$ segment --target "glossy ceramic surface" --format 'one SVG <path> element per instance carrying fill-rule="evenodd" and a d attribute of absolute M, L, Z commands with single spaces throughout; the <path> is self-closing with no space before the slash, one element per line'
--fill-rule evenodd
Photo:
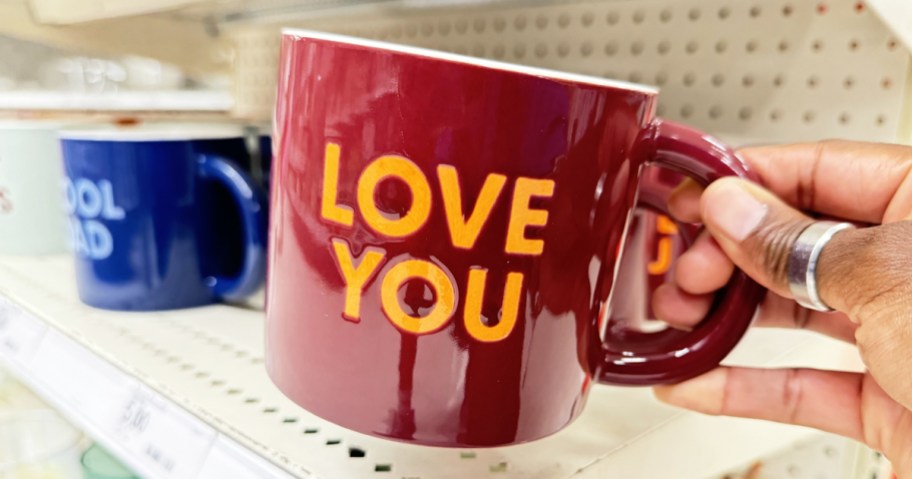
<path fill-rule="evenodd" d="M 618 384 L 653 384 L 684 379 L 714 367 L 739 339 L 749 323 L 760 289 L 739 273 L 708 319 L 692 332 L 637 333 L 610 327 L 603 344 L 599 326 L 608 314 L 609 296 L 625 294 L 625 284 L 614 284 L 626 226 L 635 205 L 640 171 L 651 161 L 685 172 L 705 183 L 723 175 L 749 173 L 729 149 L 695 131 L 654 119 L 655 94 L 647 89 L 523 70 L 452 56 L 437 58 L 425 52 L 299 32 L 284 35 L 277 109 L 267 304 L 267 368 L 273 380 L 289 397 L 316 414 L 357 431 L 394 439 L 438 446 L 490 446 L 524 442 L 556 432 L 577 417 L 593 379 Z M 661 192 L 644 187 L 640 197 L 665 207 Z"/>
<path fill-rule="evenodd" d="M 87 304 L 106 309 L 129 310 L 156 310 L 198 306 L 226 299 L 239 299 L 256 291 L 262 284 L 265 275 L 266 205 L 262 195 L 233 160 L 245 162 L 246 152 L 243 138 L 183 140 L 149 140 L 135 141 L 64 138 L 62 142 L 70 229 L 76 260 L 77 282 L 80 298 Z"/>
<path fill-rule="evenodd" d="M 62 172 L 59 143 L 57 132 L 60 125 L 56 123 L 36 121 L 0 121 L 0 254 L 44 254 L 61 253 L 65 251 L 65 218 L 60 200 L 60 183 Z"/>

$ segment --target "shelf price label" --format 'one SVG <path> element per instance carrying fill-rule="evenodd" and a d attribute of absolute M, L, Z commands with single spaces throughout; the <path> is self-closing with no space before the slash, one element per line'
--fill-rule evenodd
<path fill-rule="evenodd" d="M 168 401 L 150 389 L 144 386 L 138 386 L 121 410 L 117 423 L 114 428 L 114 437 L 141 462 L 151 470 L 157 471 L 162 477 L 177 479 L 196 478 L 200 469 L 216 437 L 216 431 L 194 416 Z"/>
<path fill-rule="evenodd" d="M 47 329 L 47 325 L 43 322 L 5 298 L 0 298 L 0 355 L 19 363 L 25 363 L 34 352 Z"/>

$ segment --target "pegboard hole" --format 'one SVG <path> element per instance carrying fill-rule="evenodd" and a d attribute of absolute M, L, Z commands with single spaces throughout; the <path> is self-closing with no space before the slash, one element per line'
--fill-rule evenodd
<path fill-rule="evenodd" d="M 719 40 L 715 45 L 715 51 L 720 54 L 725 52 L 727 50 L 728 46 L 727 42 L 723 40 Z"/>
<path fill-rule="evenodd" d="M 643 53 L 644 47 L 644 46 L 643 42 L 638 41 L 631 44 L 631 54 L 635 56 L 638 56 Z"/>
<path fill-rule="evenodd" d="M 823 41 L 819 39 L 812 41 L 811 48 L 814 53 L 819 52 L 823 49 Z"/>
<path fill-rule="evenodd" d="M 776 109 L 770 112 L 770 119 L 771 121 L 776 122 L 780 120 L 782 116 L 782 112 L 780 110 Z"/>
<path fill-rule="evenodd" d="M 497 59 L 501 59 L 504 58 L 505 54 L 505 49 L 503 45 L 495 45 L 492 51 L 492 56 Z"/>
<path fill-rule="evenodd" d="M 888 40 L 887 45 L 888 50 L 894 50 L 897 48 L 898 44 L 896 39 L 892 39 Z"/>
<path fill-rule="evenodd" d="M 723 74 L 719 73 L 712 75 L 711 81 L 712 85 L 716 87 L 720 87 L 724 84 L 725 78 Z"/>
<path fill-rule="evenodd" d="M 640 83 L 642 80 L 642 75 L 638 72 L 633 72 L 629 74 L 628 79 L 630 82 L 635 83 Z"/>
<path fill-rule="evenodd" d="M 302 432 L 305 434 L 317 434 L 319 431 L 319 429 L 317 428 L 307 428 Z"/>
<path fill-rule="evenodd" d="M 593 45 L 589 42 L 584 42 L 580 47 L 580 53 L 583 57 L 587 57 L 591 55 L 593 50 Z M 524 51 L 524 46 L 523 49 Z"/>
<path fill-rule="evenodd" d="M 544 58 L 547 54 L 547 47 L 544 43 L 540 43 L 538 44 L 537 44 L 534 50 L 535 56 L 539 58 Z"/>
<path fill-rule="evenodd" d="M 249 361 L 253 364 L 262 364 L 263 362 L 263 358 L 259 357 L 252 357 Z"/>
<path fill-rule="evenodd" d="M 699 48 L 699 44 L 695 41 L 690 41 L 686 44 L 685 49 L 686 53 L 691 54 L 693 54 L 697 52 Z"/>
<path fill-rule="evenodd" d="M 504 473 L 508 471 L 508 462 L 498 462 L 489 466 L 489 471 L 492 473 Z"/>
<path fill-rule="evenodd" d="M 881 88 L 885 90 L 889 90 L 892 86 L 893 81 L 889 78 L 886 77 L 882 79 L 881 84 Z"/>
<path fill-rule="evenodd" d="M 391 472 L 392 470 L 392 464 L 375 464 L 374 471 L 377 472 Z"/>
<path fill-rule="evenodd" d="M 615 25 L 619 22 L 620 18 L 620 16 L 618 12 L 612 11 L 607 14 L 606 19 L 607 23 L 610 25 Z"/>
<path fill-rule="evenodd" d="M 692 21 L 696 21 L 700 19 L 701 15 L 702 14 L 700 9 L 698 8 L 692 8 L 688 13 L 688 19 Z"/>
<path fill-rule="evenodd" d="M 792 6 L 789 4 L 787 4 L 783 6 L 782 11 L 782 15 L 786 17 L 790 17 L 794 10 Z"/>
<path fill-rule="evenodd" d="M 846 77 L 843 82 L 843 85 L 845 89 L 850 89 L 854 86 L 855 80 L 851 77 Z"/>
<path fill-rule="evenodd" d="M 659 42 L 657 46 L 657 51 L 660 55 L 664 55 L 668 53 L 671 49 L 671 44 L 668 40 L 664 40 L 660 42 Z"/>
<path fill-rule="evenodd" d="M 473 46 L 472 53 L 472 55 L 479 57 L 481 57 L 485 56 L 485 51 L 486 51 L 484 46 L 480 44 Z"/>
<path fill-rule="evenodd" d="M 819 15 L 823 15 L 827 13 L 828 11 L 828 6 L 826 2 L 819 2 L 816 7 L 816 11 Z"/>
<path fill-rule="evenodd" d="M 285 424 L 293 424 L 298 422 L 298 418 L 292 417 L 285 417 L 282 422 Z"/>
<path fill-rule="evenodd" d="M 832 446 L 826 446 L 823 451 L 825 455 L 829 458 L 833 458 L 837 457 L 838 453 L 837 449 Z M 844 115 L 848 116 L 845 112 Z"/>
<path fill-rule="evenodd" d="M 543 15 L 540 15 L 536 17 L 535 23 L 537 28 L 540 29 L 545 29 L 548 25 L 549 21 L 547 16 Z"/>
<path fill-rule="evenodd" d="M 506 20 L 500 17 L 498 17 L 494 19 L 493 24 L 493 28 L 495 32 L 502 32 L 504 31 L 506 27 Z"/>
<path fill-rule="evenodd" d="M 807 87 L 813 89 L 817 87 L 819 83 L 819 79 L 815 76 L 810 76 L 807 80 Z"/>
<path fill-rule="evenodd" d="M 738 116 L 742 121 L 746 121 L 750 119 L 752 117 L 753 113 L 752 109 L 749 107 L 744 107 L 739 110 Z"/>
<path fill-rule="evenodd" d="M 232 395 L 236 395 L 241 393 L 242 391 L 239 389 L 235 388 L 231 388 L 226 391 L 227 394 Z"/>
<path fill-rule="evenodd" d="M 259 400 L 259 399 L 254 397 L 250 397 L 245 399 L 244 402 L 248 404 L 254 404 L 260 401 Z"/>
<path fill-rule="evenodd" d="M 776 75 L 773 79 L 773 83 L 774 87 L 779 87 L 783 86 L 785 82 L 785 78 L 781 75 Z"/>
<path fill-rule="evenodd" d="M 689 86 L 687 87 L 693 86 L 696 80 L 695 75 L 692 73 L 688 73 L 683 76 L 683 82 L 684 86 Z"/>
<path fill-rule="evenodd" d="M 214 380 L 210 382 L 211 386 L 215 387 L 219 387 L 225 385 L 225 381 L 223 380 Z"/>
<path fill-rule="evenodd" d="M 455 31 L 459 34 L 465 34 L 468 28 L 468 21 L 465 19 L 459 19 L 455 21 L 454 27 Z"/>
<path fill-rule="evenodd" d="M 437 30 L 440 35 L 445 36 L 449 35 L 450 31 L 451 31 L 452 27 L 450 23 L 445 21 L 440 21 L 437 26 Z"/>
<path fill-rule="evenodd" d="M 747 88 L 748 88 L 753 86 L 755 81 L 752 75 L 745 75 L 742 79 L 742 85 Z"/>
<path fill-rule="evenodd" d="M 570 25 L 571 21 L 571 18 L 569 14 L 565 13 L 559 15 L 557 25 L 561 28 L 566 28 Z"/>
<path fill-rule="evenodd" d="M 412 38 L 416 36 L 418 32 L 418 28 L 414 24 L 410 24 L 405 27 L 405 32 L 406 36 Z M 484 27 L 484 23 L 482 21 L 482 32 Z"/>
<path fill-rule="evenodd" d="M 459 454 L 461 459 L 475 459 L 477 456 L 476 452 L 472 451 L 461 451 Z"/>
<path fill-rule="evenodd" d="M 208 373 L 203 371 L 199 371 L 194 375 L 196 378 L 201 379 L 205 378 L 210 375 Z"/>
<path fill-rule="evenodd" d="M 431 23 L 426 23 L 421 26 L 421 34 L 426 37 L 427 37 L 431 36 L 434 32 L 434 27 Z"/>
<path fill-rule="evenodd" d="M 656 113 L 659 116 L 664 116 L 666 111 L 666 108 L 664 104 L 661 104 L 657 106 Z"/>
<path fill-rule="evenodd" d="M 262 412 L 266 414 L 272 414 L 277 412 L 279 410 L 275 407 L 267 407 L 263 409 Z"/>
<path fill-rule="evenodd" d="M 525 15 L 518 15 L 514 20 L 514 28 L 518 31 L 522 31 L 526 28 L 527 24 L 527 19 Z"/>
<path fill-rule="evenodd" d="M 193 367 L 192 365 L 188 363 L 185 363 L 180 366 L 180 368 L 181 370 L 188 371 L 192 369 L 193 369 Z"/>
<path fill-rule="evenodd" d="M 356 447 L 349 447 L 348 451 L 350 459 L 351 458 L 362 458 L 366 456 L 366 451 L 363 449 Z"/>
<path fill-rule="evenodd" d="M 850 115 L 846 112 L 844 112 L 840 114 L 838 119 L 840 124 L 845 125 L 849 123 L 850 121 Z"/>
<path fill-rule="evenodd" d="M 476 18 L 473 22 L 473 30 L 477 33 L 482 33 L 485 31 L 486 27 L 486 21 L 482 18 Z"/>
<path fill-rule="evenodd" d="M 513 56 L 519 59 L 525 57 L 526 52 L 526 48 L 524 44 L 518 44 L 514 46 L 513 51 Z"/>
<path fill-rule="evenodd" d="M 342 442 L 341 439 L 327 439 L 325 442 L 325 444 L 329 446 L 332 445 L 338 445 Z"/>
<path fill-rule="evenodd" d="M 557 48 L 557 52 L 558 56 L 562 58 L 567 56 L 570 52 L 570 48 L 568 44 L 566 43 L 560 43 Z"/>
<path fill-rule="evenodd" d="M 789 48 L 789 43 L 785 40 L 783 40 L 778 43 L 777 48 L 779 52 L 786 52 Z"/>
<path fill-rule="evenodd" d="M 885 115 L 878 115 L 875 121 L 877 126 L 881 126 L 885 125 L 887 120 Z"/>
<path fill-rule="evenodd" d="M 590 27 L 594 22 L 595 17 L 593 13 L 591 12 L 585 12 L 581 17 L 581 24 L 586 27 Z"/>
<path fill-rule="evenodd" d="M 640 24 L 644 22 L 645 18 L 645 12 L 642 10 L 636 10 L 633 15 L 632 19 L 635 25 L 636 24 Z"/>
<path fill-rule="evenodd" d="M 605 45 L 605 46 L 604 50 L 606 55 L 611 56 L 615 55 L 618 51 L 618 47 L 616 43 L 614 42 L 610 42 Z"/>
<path fill-rule="evenodd" d="M 660 72 L 656 74 L 655 78 L 655 82 L 657 86 L 662 86 L 666 84 L 668 80 L 668 75 L 664 72 Z"/>
<path fill-rule="evenodd" d="M 714 119 L 719 119 L 722 115 L 723 114 L 723 110 L 721 106 L 716 105 L 716 106 L 711 107 L 708 113 L 710 118 L 716 120 Z"/>
<path fill-rule="evenodd" d="M 755 5 L 749 9 L 749 14 L 751 18 L 757 18 L 761 16 L 762 10 L 760 6 L 758 5 Z"/>
<path fill-rule="evenodd" d="M 667 9 L 663 9 L 660 13 L 659 18 L 662 23 L 667 23 L 672 20 L 673 16 L 673 14 L 671 10 L 666 8 Z"/>
<path fill-rule="evenodd" d="M 854 6 L 854 9 L 856 13 L 863 13 L 865 10 L 865 4 L 861 1 L 857 1 Z"/>
<path fill-rule="evenodd" d="M 802 118 L 805 123 L 811 123 L 815 120 L 816 116 L 814 112 L 812 111 L 807 111 L 803 114 Z"/>
<path fill-rule="evenodd" d="M 852 39 L 849 43 L 849 50 L 852 51 L 856 51 L 858 50 L 860 46 L 860 42 L 856 39 Z"/>
<path fill-rule="evenodd" d="M 758 44 L 755 40 L 751 40 L 747 42 L 745 46 L 745 50 L 749 53 L 751 53 L 755 52 L 758 48 Z"/>
<path fill-rule="evenodd" d="M 693 107 L 690 105 L 685 105 L 681 107 L 680 113 L 681 117 L 686 118 L 690 118 L 693 114 Z"/>
<path fill-rule="evenodd" d="M 719 19 L 724 20 L 728 18 L 731 14 L 731 11 L 729 7 L 723 7 L 718 10 L 718 15 Z"/>

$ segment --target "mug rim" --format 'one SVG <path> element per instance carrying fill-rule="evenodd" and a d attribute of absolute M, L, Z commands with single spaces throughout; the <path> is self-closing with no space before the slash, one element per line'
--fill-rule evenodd
<path fill-rule="evenodd" d="M 61 130 L 59 136 L 61 140 L 111 142 L 145 142 L 178 141 L 211 140 L 245 138 L 243 125 L 212 123 L 151 122 L 125 126 L 108 124 L 81 128 L 73 128 Z"/>
<path fill-rule="evenodd" d="M 630 91 L 654 96 L 659 93 L 659 89 L 652 86 L 619 80 L 605 78 L 584 74 L 565 72 L 546 68 L 529 66 L 475 57 L 425 48 L 398 44 L 379 40 L 365 39 L 346 35 L 322 32 L 297 28 L 282 28 L 282 36 L 297 39 L 311 39 L 343 44 L 439 60 L 506 72 L 516 73 L 533 76 L 553 81 L 579 84 Z"/>

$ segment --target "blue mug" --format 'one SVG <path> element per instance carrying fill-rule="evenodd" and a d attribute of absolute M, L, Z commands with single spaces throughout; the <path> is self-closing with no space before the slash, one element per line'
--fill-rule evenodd
<path fill-rule="evenodd" d="M 264 283 L 267 218 L 265 196 L 239 165 L 250 164 L 241 128 L 163 124 L 64 131 L 61 136 L 65 176 L 65 205 L 70 217 L 71 246 L 76 258 L 77 287 L 82 301 L 94 307 L 118 310 L 160 310 L 198 306 L 226 300 L 239 300 L 257 291 Z"/>

